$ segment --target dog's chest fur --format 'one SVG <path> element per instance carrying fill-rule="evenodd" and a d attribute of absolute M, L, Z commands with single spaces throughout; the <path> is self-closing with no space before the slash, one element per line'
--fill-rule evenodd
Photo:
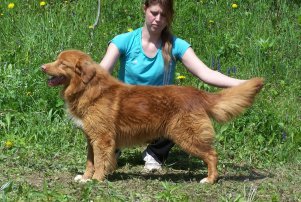
<path fill-rule="evenodd" d="M 73 121 L 76 126 L 77 127 L 83 129 L 84 124 L 83 124 L 82 120 L 74 116 L 73 117 L 70 113 L 70 117 L 72 121 Z"/>
<path fill-rule="evenodd" d="M 76 127 L 81 128 L 79 129 L 83 129 L 84 127 L 83 121 L 79 118 L 73 115 L 70 111 L 68 107 L 68 104 L 66 104 L 66 106 L 67 112 L 71 120 L 72 120 Z"/>

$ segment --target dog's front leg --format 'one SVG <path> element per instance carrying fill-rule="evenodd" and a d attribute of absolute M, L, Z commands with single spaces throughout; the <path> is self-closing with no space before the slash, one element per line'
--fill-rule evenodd
<path fill-rule="evenodd" d="M 94 169 L 94 155 L 92 146 L 89 140 L 87 138 L 87 146 L 88 144 L 87 149 L 88 152 L 87 156 L 86 169 L 83 177 L 86 179 L 91 179 L 93 175 L 95 170 Z"/>
<path fill-rule="evenodd" d="M 87 156 L 86 169 L 84 175 L 78 175 L 75 177 L 75 181 L 86 182 L 90 180 L 91 180 L 95 170 L 94 167 L 94 155 L 92 146 L 89 139 L 87 137 Z"/>
<path fill-rule="evenodd" d="M 103 135 L 103 136 L 94 141 L 93 142 L 92 144 L 94 156 L 94 165 L 95 171 L 93 176 L 92 179 L 95 179 L 99 181 L 103 181 L 106 175 L 113 171 L 116 165 L 115 150 L 115 141 L 109 136 L 111 135 Z"/>

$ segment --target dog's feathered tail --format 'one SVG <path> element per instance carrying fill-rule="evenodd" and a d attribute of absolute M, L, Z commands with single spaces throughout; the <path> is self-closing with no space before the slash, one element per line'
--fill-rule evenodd
<path fill-rule="evenodd" d="M 208 103 L 210 107 L 207 107 L 208 112 L 216 121 L 221 122 L 226 122 L 242 113 L 247 107 L 251 106 L 257 93 L 260 91 L 263 86 L 263 78 L 254 78 L 238 86 L 225 89 L 216 94 L 212 94 L 208 97 L 211 101 Z"/>

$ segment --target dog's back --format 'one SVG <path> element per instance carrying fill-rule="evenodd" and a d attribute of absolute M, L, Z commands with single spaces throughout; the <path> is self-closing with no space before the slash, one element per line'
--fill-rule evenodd
<path fill-rule="evenodd" d="M 119 93 L 120 99 L 118 117 L 116 117 L 117 123 L 115 123 L 117 131 L 116 132 L 120 138 L 124 137 L 122 143 L 128 145 L 141 143 L 155 139 L 165 134 L 168 136 L 171 125 L 176 125 L 176 122 L 186 122 L 191 125 L 198 122 L 202 119 L 210 123 L 209 116 L 220 122 L 225 122 L 242 113 L 245 109 L 251 105 L 257 93 L 261 88 L 263 84 L 263 80 L 258 77 L 246 82 L 239 86 L 222 90 L 218 93 L 210 93 L 190 87 L 172 86 L 155 87 L 147 86 L 132 86 L 128 85 L 121 89 L 124 93 Z"/>

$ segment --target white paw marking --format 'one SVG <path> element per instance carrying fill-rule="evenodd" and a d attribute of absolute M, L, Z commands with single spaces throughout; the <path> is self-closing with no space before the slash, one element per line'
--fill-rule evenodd
<path fill-rule="evenodd" d="M 78 175 L 73 179 L 76 181 L 80 181 L 82 179 L 82 175 Z"/>
<path fill-rule="evenodd" d="M 83 175 L 77 175 L 74 179 L 74 181 L 82 183 L 86 183 L 87 182 L 92 180 L 90 179 L 83 179 Z"/>
<path fill-rule="evenodd" d="M 205 178 L 201 180 L 200 183 L 202 184 L 209 183 L 207 178 Z"/>

